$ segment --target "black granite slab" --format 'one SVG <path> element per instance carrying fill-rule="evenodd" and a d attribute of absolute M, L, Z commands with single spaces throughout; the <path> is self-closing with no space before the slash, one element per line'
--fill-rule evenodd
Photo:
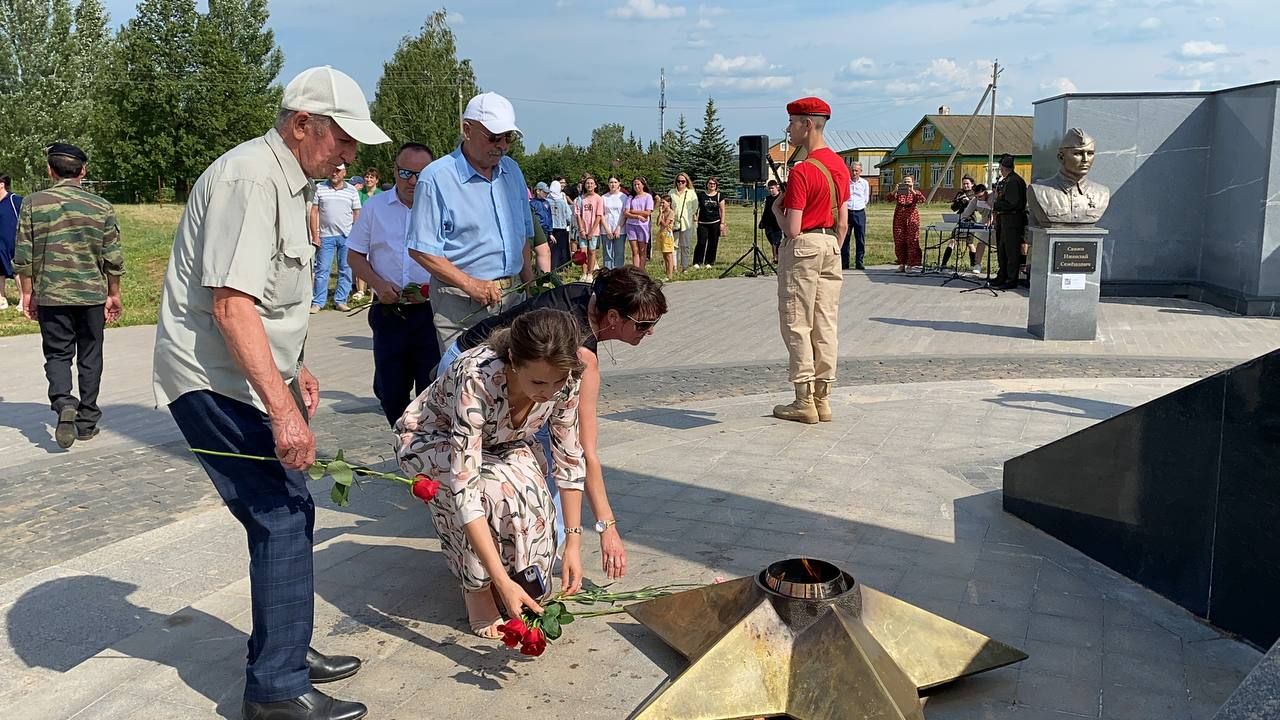
<path fill-rule="evenodd" d="M 1275 720 L 1280 717 L 1280 643 L 1277 642 L 1232 694 L 1211 720 Z"/>
<path fill-rule="evenodd" d="M 1163 396 L 1010 461 L 1004 467 L 1004 509 L 1221 627 L 1265 648 L 1280 637 L 1280 546 L 1280 351 L 1276 351 Z"/>

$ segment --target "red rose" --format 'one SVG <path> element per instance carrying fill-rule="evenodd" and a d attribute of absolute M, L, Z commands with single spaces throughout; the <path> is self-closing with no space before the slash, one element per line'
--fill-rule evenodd
<path fill-rule="evenodd" d="M 572 258 L 574 263 L 580 265 L 585 266 L 587 259 L 587 254 L 584 250 L 579 250 L 574 253 Z"/>
<path fill-rule="evenodd" d="M 502 634 L 502 642 L 509 648 L 513 649 L 521 643 L 528 629 L 525 623 L 520 618 L 514 618 L 499 626 L 499 629 Z"/>
<path fill-rule="evenodd" d="M 547 644 L 544 634 L 540 628 L 529 628 L 525 633 L 522 639 L 522 644 L 520 650 L 521 654 L 534 657 L 539 656 L 544 652 Z"/>
<path fill-rule="evenodd" d="M 413 495 L 421 500 L 425 503 L 429 503 L 437 494 L 441 486 L 439 482 L 434 480 L 423 474 L 418 474 L 415 477 L 411 490 Z"/>

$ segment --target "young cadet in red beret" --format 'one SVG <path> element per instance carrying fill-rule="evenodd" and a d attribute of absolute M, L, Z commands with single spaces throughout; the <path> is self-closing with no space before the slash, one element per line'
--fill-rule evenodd
<path fill-rule="evenodd" d="M 840 246 L 848 225 L 848 215 L 841 210 L 849 198 L 850 175 L 842 160 L 824 143 L 823 132 L 831 113 L 830 105 L 816 97 L 805 97 L 786 105 L 790 119 L 786 129 L 788 140 L 807 158 L 791 169 L 783 202 L 773 204 L 784 238 L 779 251 L 779 275 L 778 294 L 781 332 L 789 354 L 789 374 L 795 390 L 795 401 L 774 407 L 774 417 L 811 424 L 832 419 L 829 397 L 835 377 L 838 353 L 837 320 L 842 280 Z"/>

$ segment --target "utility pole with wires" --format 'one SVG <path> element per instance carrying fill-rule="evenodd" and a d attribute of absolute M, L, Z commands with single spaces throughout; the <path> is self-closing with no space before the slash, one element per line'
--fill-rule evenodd
<path fill-rule="evenodd" d="M 959 139 L 954 144 L 954 148 L 941 173 L 941 177 L 946 177 L 948 171 L 952 168 L 955 158 L 973 126 L 989 95 L 991 99 L 991 104 L 989 160 L 986 173 L 987 177 L 985 181 L 989 187 L 994 181 L 993 173 L 995 136 L 995 100 L 996 80 L 1001 72 L 997 60 L 993 65 L 992 81 L 987 87 L 967 122 Z M 935 182 L 927 198 L 927 202 L 932 203 L 939 187 Z"/>
<path fill-rule="evenodd" d="M 665 68 L 660 68 L 660 97 L 658 106 L 659 110 L 660 125 L 659 142 L 665 137 L 665 110 L 667 106 L 665 98 Z"/>

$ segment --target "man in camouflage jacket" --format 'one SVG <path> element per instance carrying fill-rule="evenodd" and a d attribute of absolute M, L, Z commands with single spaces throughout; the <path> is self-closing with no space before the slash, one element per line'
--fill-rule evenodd
<path fill-rule="evenodd" d="M 108 202 L 80 187 L 87 168 L 87 155 L 74 145 L 56 143 L 47 149 L 49 177 L 57 183 L 52 188 L 28 195 L 20 212 L 14 262 L 26 315 L 40 324 L 51 407 L 58 417 L 54 436 L 59 446 L 67 449 L 77 440 L 88 440 L 97 435 L 101 412 L 97 404 L 103 363 L 104 323 L 117 321 L 121 315 L 120 278 L 125 268 L 115 211 Z M 73 394 L 71 364 L 74 357 L 79 369 L 79 400 Z"/>

